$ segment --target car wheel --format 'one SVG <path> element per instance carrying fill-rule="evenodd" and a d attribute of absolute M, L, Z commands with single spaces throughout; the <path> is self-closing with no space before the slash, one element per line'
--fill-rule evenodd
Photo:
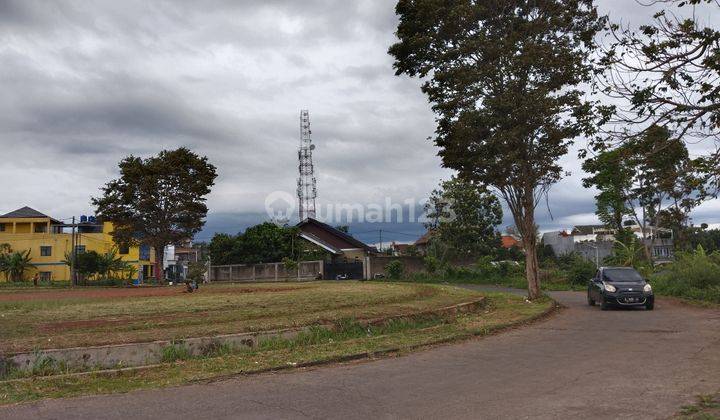
<path fill-rule="evenodd" d="M 600 306 L 601 310 L 605 311 L 609 309 L 609 306 L 607 302 L 603 299 L 602 301 L 601 299 Z"/>
<path fill-rule="evenodd" d="M 589 306 L 595 306 L 596 303 L 595 300 L 590 297 L 590 294 L 588 294 L 587 301 Z"/>
<path fill-rule="evenodd" d="M 645 305 L 646 310 L 653 310 L 654 308 L 654 301 L 648 301 Z"/>

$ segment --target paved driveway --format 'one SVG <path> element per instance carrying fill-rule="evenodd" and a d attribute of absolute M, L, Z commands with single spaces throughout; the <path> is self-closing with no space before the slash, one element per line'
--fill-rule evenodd
<path fill-rule="evenodd" d="M 214 383 L 135 392 L 127 394 L 44 401 L 28 405 L 0 408 L 0 419 L 42 419 L 46 418 L 99 419 L 151 418 L 156 419 L 204 418 L 212 419 L 354 418 L 572 418 L 666 418 L 697 394 L 720 390 L 720 311 L 699 309 L 659 300 L 655 311 L 633 310 L 602 311 L 586 306 L 583 293 L 559 292 L 553 296 L 569 308 L 554 317 L 533 325 L 498 335 L 419 352 L 401 357 L 300 371 L 245 377 Z"/>

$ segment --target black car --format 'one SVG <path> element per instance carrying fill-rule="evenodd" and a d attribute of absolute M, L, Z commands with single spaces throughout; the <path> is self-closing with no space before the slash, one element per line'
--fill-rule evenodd
<path fill-rule="evenodd" d="M 589 281 L 587 298 L 589 306 L 594 306 L 596 302 L 600 304 L 602 310 L 606 310 L 610 306 L 642 306 L 651 311 L 654 307 L 654 297 L 651 286 L 647 282 L 635 269 L 626 267 L 601 267 L 596 273 L 594 278 Z"/>

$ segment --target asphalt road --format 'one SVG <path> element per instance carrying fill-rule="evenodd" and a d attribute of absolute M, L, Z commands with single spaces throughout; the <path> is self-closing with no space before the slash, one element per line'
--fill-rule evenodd
<path fill-rule="evenodd" d="M 32 404 L 0 408 L 0 419 L 118 419 L 141 418 L 164 419 L 197 418 L 231 419 L 336 418 L 348 419 L 365 418 L 552 418 L 667 418 L 696 395 L 720 390 L 720 311 L 696 308 L 659 300 L 654 311 L 634 310 L 603 311 L 586 306 L 583 293 L 559 292 L 552 295 L 568 308 L 550 319 L 502 334 L 422 351 L 401 357 L 298 371 L 243 377 L 219 382 L 115 395 L 43 401 Z"/>

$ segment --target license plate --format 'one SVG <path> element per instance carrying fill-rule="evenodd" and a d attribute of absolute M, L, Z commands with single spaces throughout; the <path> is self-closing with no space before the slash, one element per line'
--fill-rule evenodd
<path fill-rule="evenodd" d="M 635 298 L 631 298 L 633 297 L 629 298 L 626 299 L 628 303 L 633 303 L 637 301 L 637 299 Z"/>

